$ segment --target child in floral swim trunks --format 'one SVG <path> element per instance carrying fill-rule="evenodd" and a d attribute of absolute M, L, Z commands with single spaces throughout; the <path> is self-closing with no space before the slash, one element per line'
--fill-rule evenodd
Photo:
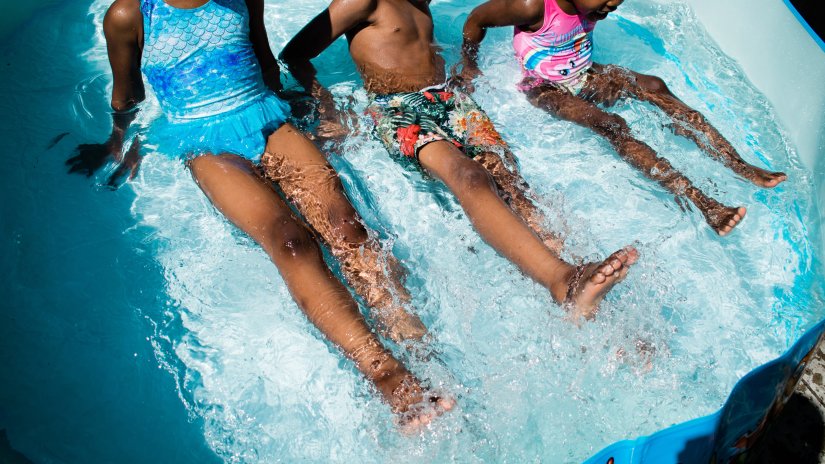
<path fill-rule="evenodd" d="M 697 188 L 665 159 L 658 156 L 652 148 L 634 137 L 624 119 L 599 108 L 599 104 L 610 106 L 621 98 L 635 98 L 659 106 L 674 122 L 675 132 L 695 142 L 700 148 L 744 178 L 761 187 L 771 188 L 786 180 L 785 174 L 766 171 L 746 163 L 730 143 L 698 112 L 689 107 L 672 94 L 660 78 L 641 74 L 614 65 L 602 66 L 592 61 L 592 33 L 597 23 L 618 7 L 624 0 L 489 0 L 473 10 L 464 26 L 464 68 L 461 79 L 468 83 L 479 74 L 476 57 L 480 43 L 489 27 L 515 26 L 513 45 L 525 76 L 519 86 L 531 103 L 559 117 L 590 128 L 607 139 L 622 157 L 632 165 L 676 195 L 686 197 L 696 205 L 712 228 L 720 235 L 727 235 L 745 216 L 745 208 L 728 207 L 713 199 Z"/>
<path fill-rule="evenodd" d="M 420 149 L 431 142 L 440 141 L 448 141 L 471 157 L 493 151 L 503 154 L 509 152 L 505 143 L 486 114 L 481 109 L 467 94 L 459 91 L 451 91 L 445 84 L 426 88 L 416 92 L 406 92 L 382 95 L 372 95 L 370 104 L 367 111 L 375 122 L 375 133 L 391 153 L 399 153 L 405 157 L 416 158 Z"/>
<path fill-rule="evenodd" d="M 602 262 L 575 266 L 559 258 L 557 245 L 541 226 L 536 207 L 525 194 L 526 184 L 517 171 L 512 155 L 490 121 L 469 96 L 446 85 L 445 64 L 434 41 L 429 1 L 421 0 L 396 1 L 392 0 L 359 1 L 333 0 L 330 5 L 288 43 L 281 55 L 298 81 L 321 102 L 322 124 L 326 127 L 336 124 L 333 98 L 315 79 L 315 69 L 310 61 L 340 36 L 346 34 L 351 55 L 362 75 L 366 89 L 371 95 L 370 113 L 376 121 L 376 134 L 390 151 L 414 162 L 448 186 L 484 240 L 528 275 L 549 290 L 554 299 L 570 310 L 575 317 L 593 317 L 604 295 L 626 276 L 630 267 L 639 256 L 631 246 L 616 252 Z"/>

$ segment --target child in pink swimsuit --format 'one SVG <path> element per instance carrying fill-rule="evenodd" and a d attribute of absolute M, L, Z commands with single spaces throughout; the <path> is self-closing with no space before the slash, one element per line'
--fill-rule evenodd
<path fill-rule="evenodd" d="M 513 41 L 513 45 L 525 76 L 533 78 L 523 83 L 525 91 L 542 82 L 551 82 L 570 91 L 573 95 L 578 95 L 584 85 L 588 71 L 592 65 L 592 32 L 595 27 L 595 22 L 576 14 L 571 15 L 564 12 L 555 1 L 545 1 L 542 26 L 535 33 L 516 26 Z"/>
<path fill-rule="evenodd" d="M 619 116 L 603 110 L 596 105 L 610 106 L 621 98 L 634 98 L 648 102 L 660 108 L 674 121 L 675 132 L 694 141 L 702 150 L 757 186 L 771 188 L 786 180 L 786 174 L 763 170 L 744 161 L 733 146 L 700 114 L 675 97 L 660 78 L 636 73 L 628 69 L 612 65 L 602 66 L 592 61 L 592 33 L 598 21 L 604 19 L 621 4 L 623 0 L 490 0 L 473 10 L 465 23 L 463 53 L 464 69 L 460 78 L 467 84 L 480 73 L 477 66 L 477 50 L 489 27 L 515 26 L 513 45 L 525 76 L 519 86 L 532 104 L 560 117 L 592 129 L 607 139 L 624 159 L 676 195 L 685 197 L 695 204 L 713 229 L 721 235 L 726 235 L 741 221 L 746 212 L 744 207 L 728 207 L 706 195 L 646 144 L 634 138 L 625 120 Z"/>

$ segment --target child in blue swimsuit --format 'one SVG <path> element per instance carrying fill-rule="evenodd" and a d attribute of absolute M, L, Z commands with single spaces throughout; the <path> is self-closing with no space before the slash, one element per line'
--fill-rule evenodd
<path fill-rule="evenodd" d="M 127 130 L 145 93 L 141 71 L 156 95 L 166 120 L 154 125 L 149 134 L 161 152 L 183 158 L 200 188 L 220 212 L 259 244 L 277 266 L 292 295 L 307 317 L 354 362 L 394 409 L 412 423 L 428 422 L 439 410 L 451 408 L 451 402 L 425 394 L 418 380 L 384 347 L 368 327 L 347 289 L 330 272 L 308 227 L 292 213 L 264 175 L 276 180 L 338 257 L 345 275 L 370 304 L 382 311 L 377 315 L 391 336 L 397 339 L 423 336 L 423 327 L 417 318 L 392 305 L 392 290 L 403 299 L 406 293 L 398 282 L 380 269 L 381 253 L 376 240 L 371 240 L 343 192 L 340 180 L 316 147 L 288 122 L 289 107 L 273 92 L 280 89 L 278 66 L 268 44 L 263 22 L 263 0 L 116 0 L 107 12 L 103 24 L 114 82 L 111 103 L 115 114 L 112 135 L 105 144 L 79 146 L 79 154 L 69 161 L 73 170 L 95 171 L 109 155 L 121 163 L 121 171 L 137 168 L 138 139 L 123 153 Z M 427 396 L 435 408 L 410 408 Z"/>

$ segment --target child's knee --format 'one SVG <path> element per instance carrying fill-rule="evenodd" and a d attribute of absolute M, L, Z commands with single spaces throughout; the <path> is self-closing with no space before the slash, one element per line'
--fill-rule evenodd
<path fill-rule="evenodd" d="M 658 93 L 670 93 L 669 89 L 664 81 L 660 78 L 656 76 L 644 75 L 639 78 L 639 83 L 645 90 Z"/>
<path fill-rule="evenodd" d="M 328 218 L 331 229 L 335 239 L 339 239 L 350 244 L 363 244 L 368 238 L 368 234 L 357 213 L 351 205 L 333 205 L 328 212 Z"/>
<path fill-rule="evenodd" d="M 598 116 L 593 126 L 597 131 L 609 137 L 623 137 L 630 134 L 628 124 L 621 116 L 610 113 L 605 113 L 605 114 Z"/>
<path fill-rule="evenodd" d="M 317 255 L 319 251 L 318 247 L 307 229 L 290 217 L 282 220 L 276 220 L 274 226 L 269 229 L 267 236 L 268 246 L 273 254 L 273 258 L 284 260 L 298 260 Z"/>
<path fill-rule="evenodd" d="M 457 167 L 457 179 L 461 188 L 467 190 L 490 190 L 495 188 L 493 181 L 489 172 L 479 163 L 468 159 Z"/>

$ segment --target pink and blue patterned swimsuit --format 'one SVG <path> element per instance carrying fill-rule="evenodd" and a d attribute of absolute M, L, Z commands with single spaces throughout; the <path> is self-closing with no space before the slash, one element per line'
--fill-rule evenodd
<path fill-rule="evenodd" d="M 517 26 L 514 33 L 513 44 L 517 57 L 522 66 L 525 79 L 520 88 L 526 90 L 533 86 L 548 82 L 566 89 L 575 95 L 579 93 L 585 84 L 587 72 L 592 65 L 592 32 L 596 25 L 584 16 L 567 14 L 559 7 L 556 0 L 544 0 L 545 5 L 543 25 L 537 32 L 526 31 Z"/>
<path fill-rule="evenodd" d="M 249 14 L 244 0 L 210 0 L 200 7 L 189 9 L 174 8 L 161 0 L 141 0 L 144 28 L 144 44 L 141 69 L 158 100 L 167 120 L 154 125 L 150 131 L 152 141 L 158 144 L 158 151 L 177 157 L 192 157 L 205 153 L 233 153 L 257 162 L 264 150 L 267 135 L 282 125 L 290 115 L 289 106 L 264 85 L 260 67 L 249 37 Z"/>

